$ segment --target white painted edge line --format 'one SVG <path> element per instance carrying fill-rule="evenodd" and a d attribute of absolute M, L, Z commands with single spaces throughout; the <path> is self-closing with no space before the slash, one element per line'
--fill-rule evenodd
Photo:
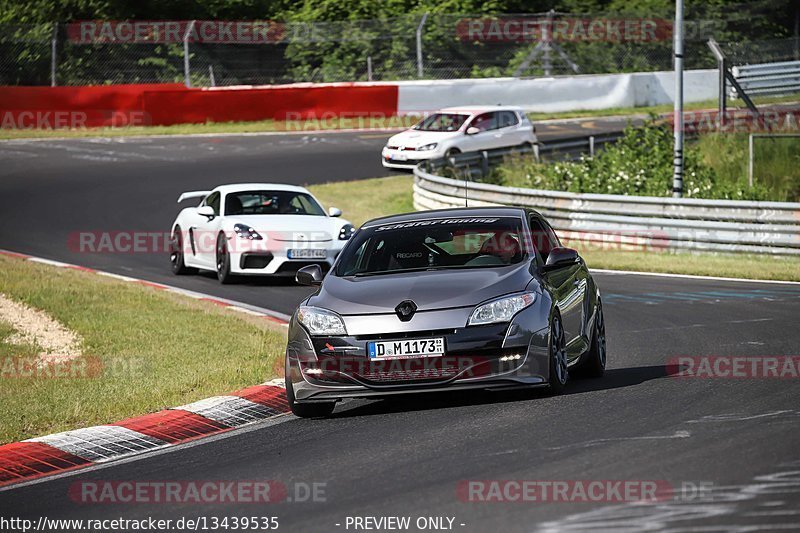
<path fill-rule="evenodd" d="M 605 269 L 597 269 L 589 268 L 591 273 L 596 273 L 620 275 L 636 275 L 662 277 L 679 278 L 702 280 L 708 280 L 732 282 L 747 283 L 781 284 L 794 285 L 800 285 L 800 282 L 796 281 L 767 280 L 761 279 L 753 279 L 709 276 L 665 273 L 637 271 L 629 271 Z"/>
<path fill-rule="evenodd" d="M 164 134 L 142 135 L 107 135 L 64 137 L 37 137 L 6 139 L 0 139 L 0 143 L 19 143 L 53 141 L 100 140 L 127 140 L 185 138 L 245 137 L 277 136 L 296 135 L 313 135 L 347 133 L 356 133 L 401 132 L 409 128 L 347 128 L 345 129 L 325 129 L 290 131 L 239 132 Z"/>
<path fill-rule="evenodd" d="M 265 316 L 283 321 L 288 323 L 291 317 L 283 313 L 265 308 L 220 297 L 147 280 L 113 273 L 73 264 L 34 256 L 0 248 L 0 252 L 5 252 L 16 255 L 25 260 L 61 268 L 75 268 L 122 281 L 147 284 L 177 294 L 195 299 L 207 299 L 227 305 L 233 310 L 257 316 Z M 288 327 L 287 323 L 282 326 Z"/>

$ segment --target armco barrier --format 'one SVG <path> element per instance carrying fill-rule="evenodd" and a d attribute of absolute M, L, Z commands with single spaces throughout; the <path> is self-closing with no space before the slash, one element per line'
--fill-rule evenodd
<path fill-rule="evenodd" d="M 188 89 L 179 84 L 69 87 L 0 87 L 0 128 L 17 128 L 91 127 L 137 125 L 167 125 L 187 123 L 250 121 L 269 119 L 284 120 L 289 112 L 292 118 L 331 118 L 337 116 L 391 116 L 397 113 L 397 85 L 343 83 L 345 84 L 300 84 L 280 86 L 209 89 Z"/>
<path fill-rule="evenodd" d="M 545 215 L 562 238 L 569 241 L 575 240 L 602 246 L 610 243 L 638 248 L 664 248 L 700 251 L 717 251 L 747 253 L 763 253 L 794 256 L 800 255 L 800 203 L 763 202 L 667 198 L 561 192 L 507 187 L 440 177 L 426 171 L 423 164 L 414 169 L 414 207 L 418 210 L 471 206 L 508 205 L 531 207 Z"/>

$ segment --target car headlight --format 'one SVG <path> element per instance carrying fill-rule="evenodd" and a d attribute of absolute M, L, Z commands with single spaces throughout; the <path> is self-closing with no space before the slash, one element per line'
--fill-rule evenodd
<path fill-rule="evenodd" d="M 507 322 L 511 320 L 518 312 L 534 303 L 535 299 L 535 294 L 531 293 L 523 293 L 525 294 L 511 296 L 498 299 L 481 305 L 475 308 L 468 321 L 468 325 L 480 325 Z"/>
<path fill-rule="evenodd" d="M 355 228 L 350 224 L 346 224 L 340 229 L 339 236 L 339 240 L 347 240 L 354 234 Z"/>
<path fill-rule="evenodd" d="M 241 224 L 235 224 L 234 229 L 235 233 L 241 238 L 249 240 L 262 240 L 263 238 L 255 229 L 247 225 Z"/>
<path fill-rule="evenodd" d="M 437 143 L 429 143 L 431 144 L 424 145 L 417 148 L 417 151 L 428 151 L 433 150 L 437 147 Z"/>
<path fill-rule="evenodd" d="M 300 323 L 307 328 L 312 335 L 347 335 L 344 323 L 341 317 L 334 312 L 320 308 L 308 306 L 302 306 L 298 308 L 297 317 Z"/>

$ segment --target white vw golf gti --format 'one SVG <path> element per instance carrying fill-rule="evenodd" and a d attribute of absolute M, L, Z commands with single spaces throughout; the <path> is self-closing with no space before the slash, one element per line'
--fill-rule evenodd
<path fill-rule="evenodd" d="M 428 116 L 410 129 L 391 137 L 382 151 L 382 163 L 384 167 L 395 168 L 410 168 L 425 160 L 454 155 L 458 153 L 507 147 L 524 146 L 533 146 L 538 142 L 534 127 L 522 109 L 517 107 L 501 106 L 471 106 L 446 108 Z"/>
<path fill-rule="evenodd" d="M 308 190 L 298 186 L 263 183 L 245 183 L 220 186 L 210 191 L 196 191 L 181 193 L 178 202 L 194 198 L 202 198 L 198 206 L 183 209 L 173 224 L 171 233 L 170 256 L 172 271 L 176 274 L 186 274 L 198 269 L 216 272 L 219 281 L 226 284 L 236 275 L 294 275 L 299 268 L 315 264 L 327 271 L 354 231 L 353 225 L 341 218 L 341 211 L 332 206 L 327 213 Z"/>

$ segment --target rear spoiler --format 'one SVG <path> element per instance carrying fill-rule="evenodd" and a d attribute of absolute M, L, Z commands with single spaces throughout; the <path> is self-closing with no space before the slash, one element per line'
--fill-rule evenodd
<path fill-rule="evenodd" d="M 181 194 L 177 201 L 179 203 L 183 201 L 188 199 L 204 197 L 208 195 L 212 191 L 189 191 Z"/>

